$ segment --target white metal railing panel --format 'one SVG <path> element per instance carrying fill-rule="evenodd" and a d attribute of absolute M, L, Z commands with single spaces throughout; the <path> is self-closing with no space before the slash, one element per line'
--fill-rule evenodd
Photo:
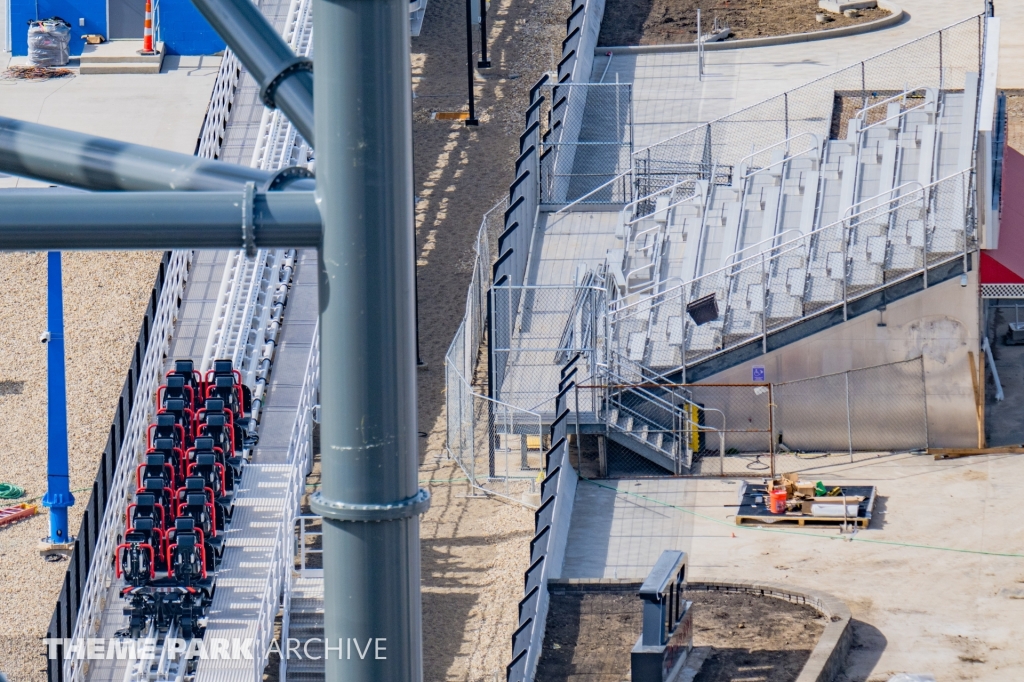
<path fill-rule="evenodd" d="M 146 429 L 155 417 L 156 409 L 152 398 L 162 379 L 164 358 L 169 351 L 179 304 L 183 298 L 192 251 L 174 251 L 171 256 L 155 314 L 150 338 L 139 374 L 135 401 L 132 407 L 111 485 L 107 504 L 89 568 L 89 578 L 83 590 L 77 619 L 72 638 L 83 640 L 97 636 L 101 624 L 104 601 L 114 580 L 114 566 L 110 559 L 113 555 L 131 494 L 134 490 L 134 477 L 136 465 L 142 461 L 146 447 Z M 79 682 L 85 679 L 87 661 L 76 658 L 64 660 L 64 679 L 70 682 Z"/>

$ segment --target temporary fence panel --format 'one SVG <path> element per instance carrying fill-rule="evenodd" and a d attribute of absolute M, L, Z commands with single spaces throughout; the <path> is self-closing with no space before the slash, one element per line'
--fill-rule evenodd
<path fill-rule="evenodd" d="M 629 180 L 620 177 L 629 170 L 633 141 L 632 83 L 567 83 L 563 84 L 546 84 L 540 89 L 545 100 L 540 109 L 540 131 L 542 142 L 540 200 L 542 204 L 592 203 L 611 204 L 628 202 L 632 192 Z"/>
<path fill-rule="evenodd" d="M 928 447 L 927 404 L 922 359 L 920 358 L 775 385 L 775 412 L 777 437 L 788 451 L 810 454 L 903 451 Z"/>
<path fill-rule="evenodd" d="M 600 360 L 596 340 L 602 335 L 598 329 L 603 323 L 604 289 L 585 280 L 581 286 L 494 286 L 491 291 L 491 329 L 490 344 L 492 396 L 502 402 L 542 414 L 548 423 L 554 418 L 554 394 L 550 387 L 557 386 L 562 366 L 578 352 L 584 355 L 588 374 L 593 374 L 593 367 Z"/>

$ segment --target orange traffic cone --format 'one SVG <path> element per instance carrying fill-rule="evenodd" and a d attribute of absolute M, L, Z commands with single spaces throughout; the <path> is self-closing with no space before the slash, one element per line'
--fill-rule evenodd
<path fill-rule="evenodd" d="M 153 39 L 153 28 L 152 5 L 151 0 L 146 0 L 143 43 L 142 54 L 154 54 Z"/>

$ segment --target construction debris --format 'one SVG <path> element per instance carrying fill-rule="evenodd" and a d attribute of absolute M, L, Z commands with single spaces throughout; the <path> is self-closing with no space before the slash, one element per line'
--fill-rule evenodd
<path fill-rule="evenodd" d="M 748 486 L 742 489 L 737 513 L 735 518 L 737 525 L 789 524 L 802 526 L 806 524 L 853 525 L 865 528 L 869 525 L 874 504 L 875 490 L 873 486 L 840 486 L 828 485 L 821 481 L 814 482 L 800 481 L 798 474 L 789 473 L 760 485 Z"/>
<path fill-rule="evenodd" d="M 43 81 L 55 78 L 61 78 L 75 75 L 73 71 L 66 68 L 62 68 L 38 66 L 12 66 L 2 73 L 2 78 L 6 80 L 22 80 Z"/>

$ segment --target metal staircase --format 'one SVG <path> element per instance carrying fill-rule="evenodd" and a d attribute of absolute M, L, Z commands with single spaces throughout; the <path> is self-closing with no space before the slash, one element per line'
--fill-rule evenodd
<path fill-rule="evenodd" d="M 680 473 L 692 466 L 692 434 L 716 430 L 696 423 L 704 407 L 693 405 L 684 389 L 658 387 L 663 384 L 692 382 L 965 272 L 975 241 L 972 196 L 978 76 L 967 72 L 963 90 L 916 88 L 866 98 L 833 140 L 805 132 L 757 150 L 730 166 L 705 163 L 671 178 L 669 184 L 624 206 L 616 235 L 623 247 L 608 251 L 608 377 L 602 417 L 608 437 L 667 470 Z M 714 309 L 711 319 L 698 324 L 687 308 L 699 300 Z M 636 178 L 636 186 L 655 187 L 658 178 Z"/>

